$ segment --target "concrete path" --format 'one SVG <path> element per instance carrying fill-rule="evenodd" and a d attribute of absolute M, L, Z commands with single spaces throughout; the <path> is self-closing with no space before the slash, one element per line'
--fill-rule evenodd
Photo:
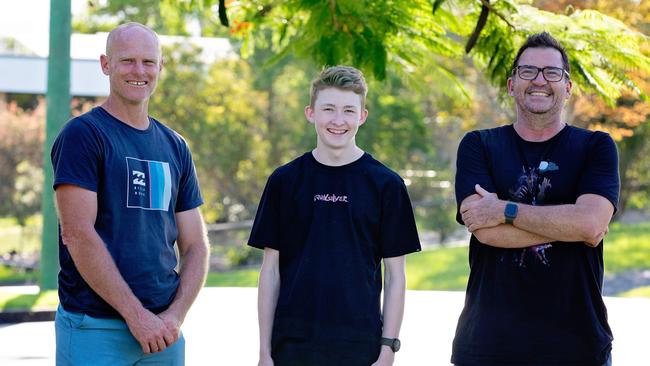
<path fill-rule="evenodd" d="M 205 288 L 189 313 L 183 328 L 186 340 L 186 358 L 188 366 L 212 365 L 227 366 L 253 366 L 257 364 L 258 342 L 256 311 L 256 290 L 252 288 Z M 396 358 L 395 366 L 449 365 L 451 346 L 457 320 L 462 307 L 464 296 L 463 292 L 408 291 L 406 309 L 401 335 L 403 346 Z M 650 365 L 648 353 L 648 333 L 650 329 L 650 299 L 638 299 L 606 298 L 611 326 L 615 334 L 613 357 L 615 366 L 639 366 Z M 54 331 L 52 322 L 12 324 L 0 327 L 0 366 L 37 366 L 54 365 Z"/>

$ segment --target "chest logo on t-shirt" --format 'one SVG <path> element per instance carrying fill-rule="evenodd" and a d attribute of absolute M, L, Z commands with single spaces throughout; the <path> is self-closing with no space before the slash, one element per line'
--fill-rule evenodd
<path fill-rule="evenodd" d="M 148 210 L 157 210 L 168 211 L 171 198 L 171 177 L 169 163 L 156 161 L 136 159 L 137 158 L 126 157 L 127 169 L 128 173 L 127 178 L 127 208 L 138 208 Z"/>
<path fill-rule="evenodd" d="M 543 205 L 546 197 L 552 186 L 550 179 L 541 175 L 547 172 L 559 170 L 559 166 L 554 162 L 542 160 L 538 167 L 522 167 L 522 173 L 518 179 L 516 188 L 510 191 L 510 200 L 533 205 Z M 513 257 L 514 262 L 521 268 L 525 268 L 528 262 L 532 260 L 545 266 L 550 266 L 550 261 L 547 255 L 546 251 L 552 248 L 552 243 L 544 243 L 519 250 Z"/>
<path fill-rule="evenodd" d="M 336 203 L 337 202 L 349 203 L 348 200 L 348 196 L 346 195 L 326 194 L 317 194 L 315 195 L 314 196 L 314 202 L 319 201 Z"/>

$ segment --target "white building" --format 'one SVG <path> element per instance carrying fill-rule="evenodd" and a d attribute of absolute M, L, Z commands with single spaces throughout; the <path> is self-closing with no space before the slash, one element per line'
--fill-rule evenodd
<path fill-rule="evenodd" d="M 108 33 L 99 33 L 95 34 L 71 34 L 71 96 L 107 96 L 109 92 L 109 84 L 108 79 L 102 72 L 99 63 L 99 56 L 105 52 L 106 40 Z M 12 93 L 45 94 L 47 83 L 47 58 L 38 56 L 18 54 L 5 50 L 0 50 L 0 93 Z M 218 59 L 233 57 L 238 57 L 228 39 L 224 38 L 213 38 L 166 36 L 160 36 L 162 45 L 185 44 L 190 43 L 202 49 L 201 59 L 206 63 L 210 63 Z M 24 50 L 25 46 L 16 48 Z"/>

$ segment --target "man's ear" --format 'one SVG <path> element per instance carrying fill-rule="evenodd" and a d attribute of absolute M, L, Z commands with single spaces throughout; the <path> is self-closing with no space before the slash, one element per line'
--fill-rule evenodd
<path fill-rule="evenodd" d="M 107 55 L 103 55 L 103 53 L 100 57 L 100 65 L 102 69 L 103 74 L 108 75 L 109 75 L 109 59 Z"/>
<path fill-rule="evenodd" d="M 514 96 L 513 82 L 512 77 L 509 77 L 507 80 L 507 87 L 508 93 L 510 96 Z"/>

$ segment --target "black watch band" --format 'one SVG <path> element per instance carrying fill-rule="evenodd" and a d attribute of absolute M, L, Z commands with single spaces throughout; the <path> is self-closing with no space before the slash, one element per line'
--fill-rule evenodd
<path fill-rule="evenodd" d="M 395 338 L 388 338 L 382 337 L 380 340 L 380 344 L 383 345 L 389 346 L 393 352 L 398 352 L 401 346 L 401 343 L 399 339 Z"/>

